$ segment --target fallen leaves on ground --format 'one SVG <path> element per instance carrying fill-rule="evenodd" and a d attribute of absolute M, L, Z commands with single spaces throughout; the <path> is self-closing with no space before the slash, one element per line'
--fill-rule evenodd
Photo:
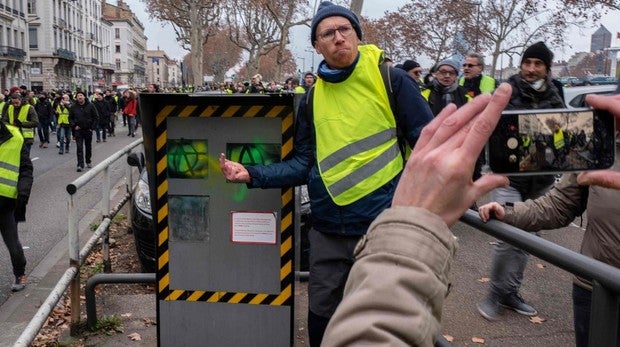
<path fill-rule="evenodd" d="M 490 278 L 486 277 L 483 277 L 477 280 L 477 281 L 481 283 L 485 283 L 490 282 Z"/>
<path fill-rule="evenodd" d="M 546 319 L 538 316 L 532 316 L 534 317 L 530 317 L 529 320 L 532 323 L 537 324 L 541 324 L 546 321 Z"/>
<path fill-rule="evenodd" d="M 141 273 L 141 266 L 135 250 L 133 234 L 129 233 L 129 219 L 124 219 L 113 223 L 110 227 L 110 235 L 115 241 L 110 247 L 110 256 L 112 271 L 118 273 Z M 68 335 L 68 331 L 71 325 L 71 310 L 69 289 L 67 290 L 48 318 L 45 324 L 31 345 L 36 347 L 47 346 L 57 346 L 62 335 Z M 154 285 L 130 284 L 107 284 L 97 286 L 95 291 L 96 295 L 153 294 L 154 290 Z M 84 294 L 84 287 L 88 278 L 97 273 L 102 272 L 103 257 L 101 251 L 100 246 L 96 246 L 87 258 L 81 268 L 81 276 L 82 294 Z M 88 345 L 88 338 L 99 333 L 97 332 L 83 331 L 85 332 L 79 336 L 75 346 Z M 82 322 L 86 322 L 85 309 L 85 296 L 81 295 Z M 145 321 L 146 325 L 157 325 L 153 320 Z M 131 318 L 132 312 L 120 315 L 125 318 Z M 108 334 L 111 332 L 98 332 L 102 334 Z"/>
<path fill-rule="evenodd" d="M 485 339 L 480 337 L 472 337 L 471 340 L 474 343 L 480 344 L 484 344 L 485 343 Z"/>
<path fill-rule="evenodd" d="M 443 336 L 447 341 L 452 343 L 454 341 L 454 337 L 450 335 L 443 335 Z"/>
<path fill-rule="evenodd" d="M 537 263 L 536 265 L 539 269 L 543 269 L 546 268 L 546 265 L 545 265 L 541 263 Z"/>
<path fill-rule="evenodd" d="M 128 337 L 131 339 L 129 340 L 136 341 L 141 341 L 141 335 L 138 333 L 133 333 L 128 335 Z"/>

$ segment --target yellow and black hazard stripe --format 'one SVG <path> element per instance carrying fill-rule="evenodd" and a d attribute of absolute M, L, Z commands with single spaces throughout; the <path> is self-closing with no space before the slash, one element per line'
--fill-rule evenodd
<path fill-rule="evenodd" d="M 293 269 L 294 255 L 294 199 L 293 188 L 286 188 L 281 190 L 280 261 L 280 294 L 189 290 L 170 288 L 169 255 L 168 196 L 167 157 L 166 145 L 168 140 L 166 120 L 172 117 L 261 117 L 273 118 L 278 117 L 282 119 L 282 148 L 281 159 L 286 160 L 292 156 L 293 148 L 293 127 L 294 123 L 293 110 L 291 106 L 279 104 L 275 105 L 266 104 L 260 105 L 166 105 L 160 108 L 156 114 L 155 119 L 154 143 L 155 147 L 155 169 L 157 186 L 156 191 L 156 203 L 157 211 L 154 217 L 157 228 L 157 237 L 158 275 L 157 292 L 158 300 L 173 301 L 177 300 L 217 303 L 283 306 L 293 306 L 294 273 Z"/>

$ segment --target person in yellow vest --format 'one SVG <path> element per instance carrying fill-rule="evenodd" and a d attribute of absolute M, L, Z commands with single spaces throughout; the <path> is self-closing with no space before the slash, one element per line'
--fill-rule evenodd
<path fill-rule="evenodd" d="M 555 122 L 554 126 L 553 139 L 553 148 L 555 159 L 554 163 L 558 166 L 562 166 L 564 164 L 566 157 L 566 140 L 565 135 L 559 124 Z"/>
<path fill-rule="evenodd" d="M 0 119 L 3 113 L 4 108 L 6 104 L 5 97 L 4 93 L 0 93 Z"/>
<path fill-rule="evenodd" d="M 225 179 L 233 182 L 246 183 L 251 188 L 281 188 L 307 184 L 313 223 L 308 235 L 310 243 L 308 329 L 310 346 L 319 346 L 330 318 L 341 300 L 346 280 L 354 258 L 354 248 L 376 216 L 389 206 L 404 163 L 398 142 L 397 131 L 402 131 L 405 140 L 413 148 L 423 128 L 433 117 L 416 84 L 403 70 L 384 65 L 384 52 L 374 45 L 360 45 L 362 30 L 357 16 L 347 8 L 326 1 L 321 3 L 311 24 L 311 43 L 324 59 L 317 68 L 318 79 L 312 89 L 301 97 L 297 114 L 293 156 L 288 160 L 268 165 L 245 166 L 227 159 L 224 153 L 220 154 L 220 167 Z M 380 69 L 386 68 L 388 72 L 387 89 Z M 390 99 L 395 105 L 392 109 Z"/>
<path fill-rule="evenodd" d="M 18 226 L 15 214 L 18 209 L 25 211 L 25 207 L 29 199 L 33 178 L 33 166 L 20 129 L 0 121 L 0 231 L 5 244 L 9 252 L 15 279 L 11 286 L 11 290 L 15 292 L 23 290 L 27 283 L 25 274 L 26 260 L 23 249 L 18 236 Z"/>
<path fill-rule="evenodd" d="M 29 154 L 34 140 L 35 129 L 38 127 L 38 117 L 34 107 L 27 103 L 23 103 L 22 95 L 19 93 L 13 93 L 11 96 L 11 101 L 9 105 L 4 107 L 6 111 L 3 112 L 2 121 L 8 124 L 16 126 L 21 129 L 25 144 Z"/>
<path fill-rule="evenodd" d="M 293 89 L 294 93 L 299 94 L 303 94 L 305 93 L 307 89 L 306 89 L 302 86 L 299 84 L 299 80 L 296 78 L 292 78 L 291 82 Z"/>
<path fill-rule="evenodd" d="M 493 78 L 482 73 L 484 69 L 484 56 L 478 53 L 471 52 L 467 55 L 463 64 L 463 75 L 459 80 L 459 85 L 463 87 L 468 95 L 472 98 L 482 93 L 491 93 L 497 88 L 497 81 Z"/>
<path fill-rule="evenodd" d="M 71 101 L 68 94 L 63 94 L 60 102 L 56 105 L 55 110 L 56 115 L 58 124 L 57 127 L 57 137 L 59 150 L 59 154 L 69 153 L 71 140 L 71 129 L 69 119 L 69 113 L 71 105 Z"/>
<path fill-rule="evenodd" d="M 463 65 L 463 75 L 459 80 L 459 84 L 465 91 L 468 96 L 472 98 L 483 93 L 493 93 L 497 86 L 497 82 L 494 78 L 483 73 L 485 63 L 483 55 L 475 52 L 471 52 L 466 55 Z M 478 159 L 474 173 L 474 181 L 481 176 L 482 167 L 486 162 L 484 152 L 482 152 Z"/>

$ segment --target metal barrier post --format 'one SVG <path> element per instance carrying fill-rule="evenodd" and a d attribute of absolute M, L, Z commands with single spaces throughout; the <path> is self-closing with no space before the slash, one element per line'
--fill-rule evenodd
<path fill-rule="evenodd" d="M 592 281 L 593 286 L 591 306 L 590 326 L 589 337 L 589 346 L 615 347 L 617 342 L 617 333 L 618 329 L 620 300 L 617 294 L 601 285 L 596 279 Z"/>
<path fill-rule="evenodd" d="M 106 166 L 103 171 L 103 192 L 102 211 L 103 219 L 107 218 L 110 213 L 110 196 L 111 182 L 109 166 Z M 108 228 L 105 228 L 102 239 L 102 253 L 104 269 L 104 272 L 108 273 L 112 271 L 111 266 L 110 253 L 109 230 Z"/>
<path fill-rule="evenodd" d="M 68 215 L 69 221 L 68 229 L 69 233 L 68 237 L 69 241 L 69 253 L 70 267 L 80 268 L 79 247 L 79 221 L 77 215 L 76 198 L 72 193 L 69 197 Z M 71 320 L 70 331 L 71 335 L 76 335 L 80 321 L 80 281 L 79 270 L 76 275 L 71 281 L 70 289 L 71 297 Z"/>

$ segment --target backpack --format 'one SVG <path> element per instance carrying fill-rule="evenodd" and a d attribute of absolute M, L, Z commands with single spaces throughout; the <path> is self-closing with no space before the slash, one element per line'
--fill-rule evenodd
<path fill-rule="evenodd" d="M 390 107 L 395 118 L 397 131 L 397 141 L 404 163 L 406 160 L 406 156 L 407 144 L 402 127 L 395 116 L 397 110 L 396 103 L 392 87 L 390 81 L 391 81 L 390 68 L 387 63 L 383 62 L 379 66 L 380 71 L 388 96 Z M 309 123 L 312 123 L 313 117 L 313 105 L 314 85 L 308 90 L 308 94 L 306 99 L 305 116 Z"/>

